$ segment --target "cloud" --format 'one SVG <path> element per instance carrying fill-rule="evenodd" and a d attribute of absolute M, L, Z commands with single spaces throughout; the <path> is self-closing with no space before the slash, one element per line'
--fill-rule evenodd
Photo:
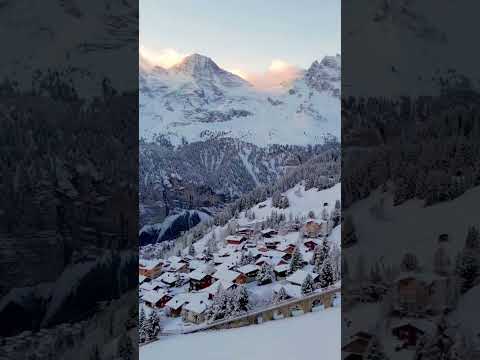
<path fill-rule="evenodd" d="M 273 89 L 277 87 L 282 83 L 291 81 L 297 78 L 302 69 L 285 61 L 281 59 L 273 59 L 268 68 L 265 72 L 257 73 L 249 73 L 243 72 L 243 78 L 247 80 L 251 83 L 256 87 L 260 89 Z M 240 76 L 241 72 L 235 73 Z"/>
<path fill-rule="evenodd" d="M 140 44 L 139 50 L 140 56 L 140 64 L 146 66 L 153 66 L 158 65 L 162 67 L 168 68 L 177 64 L 187 55 L 181 53 L 176 50 L 171 48 L 167 48 L 156 51 L 147 48 Z"/>

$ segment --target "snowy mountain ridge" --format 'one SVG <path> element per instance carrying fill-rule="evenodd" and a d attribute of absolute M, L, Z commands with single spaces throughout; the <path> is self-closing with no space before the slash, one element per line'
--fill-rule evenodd
<path fill-rule="evenodd" d="M 291 84 L 284 84 L 280 93 L 259 90 L 238 76 L 222 69 L 210 58 L 198 54 L 194 54 L 187 57 L 179 64 L 167 69 L 156 67 L 150 70 L 140 69 L 139 77 L 140 93 L 140 137 L 153 141 L 158 135 L 166 136 L 174 145 L 186 141 L 204 140 L 213 137 L 233 137 L 262 146 L 270 144 L 296 144 L 301 145 L 321 143 L 328 137 L 340 137 L 340 55 L 325 57 L 321 62 L 316 61 Z"/>

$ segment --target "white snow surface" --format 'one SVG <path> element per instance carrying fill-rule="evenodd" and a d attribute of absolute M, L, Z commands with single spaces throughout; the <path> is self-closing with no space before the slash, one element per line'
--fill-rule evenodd
<path fill-rule="evenodd" d="M 321 360 L 335 360 L 340 359 L 340 323 L 341 311 L 339 307 L 311 313 L 297 317 L 272 321 L 263 324 L 233 329 L 165 337 L 154 343 L 140 347 L 140 360 L 156 360 L 160 358 L 180 360 L 200 359 L 217 360 L 263 360 L 270 359 L 281 360 L 304 359 L 313 359 L 321 356 Z"/>

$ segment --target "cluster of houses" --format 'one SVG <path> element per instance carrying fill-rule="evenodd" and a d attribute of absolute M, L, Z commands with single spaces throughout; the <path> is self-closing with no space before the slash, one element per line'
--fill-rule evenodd
<path fill-rule="evenodd" d="M 168 317 L 182 317 L 183 321 L 199 324 L 205 321 L 205 313 L 221 285 L 223 289 L 229 289 L 255 281 L 263 264 L 269 264 L 273 270 L 273 282 L 283 280 L 283 285 L 274 284 L 273 291 L 278 291 L 282 286 L 289 297 L 301 297 L 300 287 L 309 273 L 315 283 L 319 276 L 314 273 L 301 269 L 292 274 L 288 273 L 290 260 L 298 242 L 298 233 L 303 231 L 303 260 L 306 265 L 313 256 L 313 250 L 317 244 L 321 244 L 322 238 L 328 235 L 327 222 L 310 219 L 303 224 L 294 224 L 285 229 L 266 229 L 258 231 L 251 226 L 241 227 L 233 234 L 225 238 L 225 246 L 209 256 L 204 252 L 193 255 L 172 256 L 167 259 L 149 260 L 140 260 L 139 269 L 139 280 L 140 298 L 146 306 L 156 309 L 162 309 Z"/>
<path fill-rule="evenodd" d="M 418 270 L 400 272 L 393 280 L 390 286 L 390 295 L 388 305 L 383 307 L 388 310 L 388 328 L 386 333 L 390 335 L 396 351 L 404 349 L 415 350 L 424 336 L 430 336 L 434 335 L 439 321 L 443 315 L 449 313 L 455 308 L 458 298 L 458 294 L 454 276 L 445 269 L 437 268 L 436 271 Z M 362 331 L 352 336 L 342 349 L 344 360 L 366 359 L 366 354 L 373 338 L 372 334 Z M 445 246 L 448 240 L 443 233 L 439 239 L 439 247 Z"/>

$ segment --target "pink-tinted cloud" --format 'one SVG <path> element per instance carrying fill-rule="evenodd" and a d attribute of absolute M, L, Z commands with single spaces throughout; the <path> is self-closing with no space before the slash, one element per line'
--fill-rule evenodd
<path fill-rule="evenodd" d="M 140 55 L 140 59 L 144 64 L 146 66 L 158 65 L 165 68 L 168 68 L 177 64 L 187 55 L 183 54 L 176 50 L 171 48 L 162 49 L 158 51 L 152 50 L 140 45 L 139 49 Z"/>
<path fill-rule="evenodd" d="M 238 71 L 234 73 L 244 78 L 251 83 L 256 87 L 260 89 L 273 89 L 279 86 L 283 83 L 291 81 L 298 77 L 301 70 L 300 68 L 285 61 L 280 59 L 274 59 L 271 63 L 266 71 L 261 73 L 251 73 Z"/>

